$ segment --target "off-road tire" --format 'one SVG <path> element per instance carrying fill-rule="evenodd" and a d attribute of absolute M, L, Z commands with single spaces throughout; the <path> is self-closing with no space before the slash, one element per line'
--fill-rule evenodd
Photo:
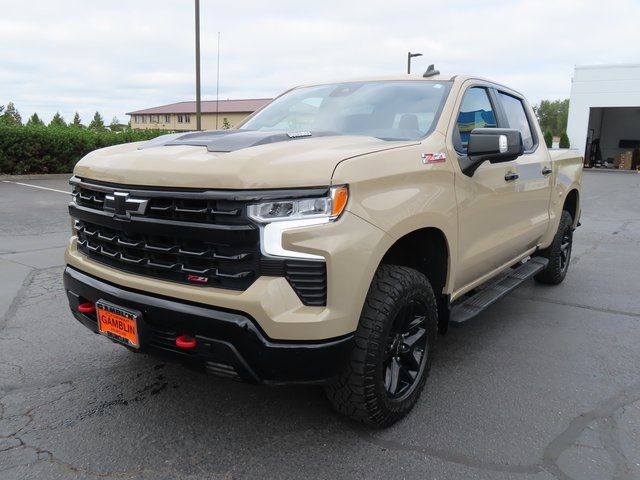
<path fill-rule="evenodd" d="M 437 332 L 437 311 L 435 295 L 427 278 L 415 269 L 393 265 L 381 265 L 375 275 L 366 298 L 355 336 L 354 347 L 347 365 L 337 380 L 326 388 L 327 397 L 338 412 L 367 425 L 381 428 L 389 426 L 401 419 L 413 408 L 422 392 L 430 369 Z M 401 316 L 409 318 L 409 305 L 412 312 L 419 307 L 420 314 L 414 318 L 425 318 L 421 326 L 426 336 L 426 346 L 422 348 L 423 356 L 412 384 L 400 398 L 391 398 L 388 388 L 391 382 L 386 364 L 389 358 L 389 342 L 392 338 L 397 323 Z"/>
<path fill-rule="evenodd" d="M 561 217 L 558 229 L 550 246 L 545 249 L 540 251 L 537 255 L 549 259 L 548 266 L 534 277 L 537 282 L 552 285 L 557 285 L 563 281 L 567 273 L 569 267 L 571 255 L 573 236 L 573 220 L 571 214 L 567 211 L 563 211 Z"/>

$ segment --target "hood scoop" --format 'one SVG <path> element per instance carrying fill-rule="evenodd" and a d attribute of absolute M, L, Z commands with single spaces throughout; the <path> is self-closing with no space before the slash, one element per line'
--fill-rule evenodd
<path fill-rule="evenodd" d="M 299 141 L 308 138 L 337 135 L 331 132 L 281 132 L 250 130 L 220 130 L 216 131 L 210 131 L 172 134 L 160 136 L 143 144 L 139 149 L 144 149 L 164 146 L 181 145 L 206 147 L 209 152 L 231 152 L 250 147 L 286 141 Z"/>

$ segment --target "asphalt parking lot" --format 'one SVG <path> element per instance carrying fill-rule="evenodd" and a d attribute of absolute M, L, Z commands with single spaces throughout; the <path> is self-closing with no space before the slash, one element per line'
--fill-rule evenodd
<path fill-rule="evenodd" d="M 85 329 L 69 313 L 61 282 L 64 247 L 71 231 L 66 209 L 69 187 L 64 179 L 18 181 L 47 189 L 0 182 L 0 477 L 4 480 L 33 478 L 144 479 L 283 478 L 557 479 L 564 480 L 640 479 L 640 175 L 585 171 L 582 226 L 576 233 L 572 264 L 566 281 L 558 287 L 545 287 L 530 282 L 463 327 L 452 329 L 441 340 L 427 389 L 411 416 L 386 431 L 370 431 L 334 415 L 318 388 L 250 386 L 207 376 L 142 355 L 136 355 Z"/>

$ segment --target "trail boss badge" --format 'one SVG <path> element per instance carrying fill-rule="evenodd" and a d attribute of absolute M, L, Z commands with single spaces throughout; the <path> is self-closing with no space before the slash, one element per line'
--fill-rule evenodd
<path fill-rule="evenodd" d="M 422 160 L 424 165 L 425 164 L 443 163 L 446 161 L 446 157 L 445 153 L 441 152 L 437 152 L 435 153 L 425 153 L 421 154 Z"/>

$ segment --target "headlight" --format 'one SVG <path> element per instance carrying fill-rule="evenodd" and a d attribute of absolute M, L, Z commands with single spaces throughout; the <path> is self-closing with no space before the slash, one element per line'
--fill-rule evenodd
<path fill-rule="evenodd" d="M 285 221 L 305 219 L 314 219 L 327 218 L 331 220 L 337 219 L 345 208 L 348 198 L 348 190 L 347 186 L 336 186 L 331 188 L 329 196 L 320 198 L 300 199 L 267 202 L 248 206 L 248 216 L 257 222 L 262 223 L 268 223 L 278 221 Z"/>
<path fill-rule="evenodd" d="M 343 185 L 331 187 L 328 197 L 274 201 L 251 205 L 247 207 L 248 216 L 255 221 L 260 224 L 261 248 L 264 255 L 269 256 L 325 260 L 322 256 L 307 253 L 287 250 L 282 247 L 282 235 L 284 231 L 294 228 L 324 224 L 336 220 L 344 212 L 349 196 L 348 186 Z"/>

